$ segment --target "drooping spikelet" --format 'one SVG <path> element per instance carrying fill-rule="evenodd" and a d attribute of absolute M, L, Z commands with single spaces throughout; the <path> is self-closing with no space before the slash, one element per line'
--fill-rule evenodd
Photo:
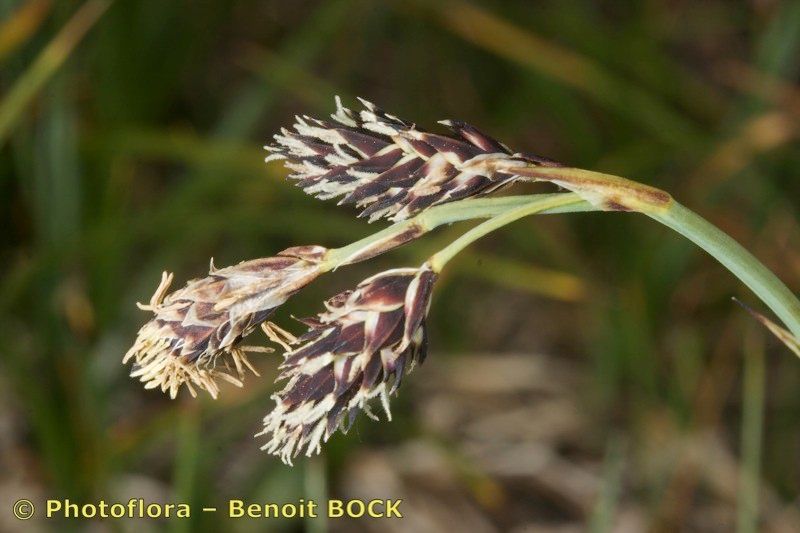
<path fill-rule="evenodd" d="M 181 385 L 185 384 L 194 397 L 194 386 L 207 390 L 214 399 L 218 393 L 217 378 L 241 386 L 245 366 L 255 373 L 246 356 L 246 347 L 240 346 L 240 341 L 268 318 L 275 309 L 319 274 L 319 263 L 327 249 L 317 246 L 288 248 L 274 257 L 247 261 L 218 270 L 211 264 L 209 276 L 191 281 L 185 286 L 167 295 L 173 274 L 164 273 L 160 284 L 148 305 L 138 305 L 145 310 L 152 311 L 155 316 L 140 329 L 136 341 L 123 358 L 123 365 L 133 359 L 132 377 L 140 378 L 147 389 L 158 388 L 175 398 Z"/>
<path fill-rule="evenodd" d="M 364 209 L 361 214 L 371 221 L 384 217 L 394 220 L 403 220 L 431 206 L 465 198 L 485 195 L 523 178 L 512 173 L 514 164 L 541 166 L 560 166 L 553 161 L 528 154 L 513 153 L 504 145 L 462 121 L 449 120 L 440 122 L 456 133 L 454 137 L 426 132 L 415 125 L 387 113 L 368 101 L 360 99 L 365 108 L 357 113 L 345 107 L 337 96 L 333 122 L 299 115 L 291 131 L 285 128 L 274 137 L 275 143 L 264 147 L 272 153 L 265 160 L 285 159 L 287 168 L 294 172 L 290 175 L 304 191 L 321 199 L 342 197 L 339 204 L 353 204 Z M 497 170 L 498 161 L 505 163 L 502 171 Z"/>
<path fill-rule="evenodd" d="M 377 396 L 390 420 L 389 395 L 396 391 L 403 377 L 425 359 L 427 344 L 425 320 L 429 307 L 431 290 L 437 275 L 427 266 L 386 271 L 362 281 L 353 291 L 345 291 L 325 302 L 326 310 L 313 319 L 303 320 L 309 327 L 309 331 L 294 343 L 301 345 L 286 353 L 280 378 L 288 380 L 283 390 L 272 397 L 276 403 L 274 410 L 265 417 L 263 431 L 256 436 L 265 435 L 270 439 L 261 449 L 280 456 L 283 461 L 290 464 L 293 457 L 304 451 L 308 455 L 319 452 L 321 444 L 339 428 L 345 433 L 361 410 L 372 418 L 377 419 L 368 406 L 370 400 Z"/>

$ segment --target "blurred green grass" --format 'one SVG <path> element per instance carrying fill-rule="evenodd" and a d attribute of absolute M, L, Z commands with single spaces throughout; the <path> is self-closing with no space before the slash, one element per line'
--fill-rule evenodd
<path fill-rule="evenodd" d="M 36 481 L 54 494 L 77 499 L 108 497 L 129 476 L 143 471 L 198 507 L 229 497 L 290 499 L 303 493 L 303 467 L 288 470 L 258 452 L 250 437 L 270 403 L 272 361 L 262 363 L 266 376 L 241 391 L 226 390 L 220 402 L 169 402 L 129 381 L 119 361 L 144 317 L 132 304 L 149 296 L 162 269 L 175 270 L 180 281 L 202 274 L 211 255 L 219 266 L 269 254 L 293 244 L 341 245 L 373 230 L 346 210 L 312 200 L 283 181 L 280 165 L 263 166 L 260 146 L 295 113 L 327 114 L 334 94 L 365 96 L 396 113 L 429 125 L 440 118 L 462 118 L 479 125 L 514 147 L 578 165 L 634 177 L 667 189 L 749 246 L 795 290 L 800 288 L 798 112 L 800 108 L 800 7 L 796 2 L 736 3 L 609 2 L 437 1 L 166 2 L 150 0 L 104 2 L 1 1 L 0 8 L 0 213 L 5 230 L 0 237 L 0 362 L 6 407 L 21 416 L 21 446 L 35 468 Z M 454 264 L 437 295 L 434 309 L 433 352 L 526 350 L 527 335 L 464 326 L 486 311 L 480 294 L 524 292 L 530 313 L 569 309 L 545 348 L 592 368 L 593 384 L 585 393 L 612 429 L 597 442 L 621 433 L 634 442 L 654 417 L 665 416 L 688 435 L 715 427 L 737 435 L 744 403 L 743 468 L 751 486 L 742 489 L 741 530 L 755 530 L 755 485 L 766 482 L 787 502 L 800 496 L 799 365 L 772 343 L 760 371 L 756 347 L 743 350 L 742 317 L 728 297 L 748 295 L 711 260 L 651 223 L 628 215 L 584 215 L 523 222 L 482 243 Z M 301 293 L 283 316 L 314 313 L 321 299 L 383 266 L 419 260 L 458 230 L 449 229 L 373 264 L 354 267 Z M 697 487 L 679 471 L 653 484 L 654 501 L 669 493 L 689 502 Z M 681 508 L 652 505 L 652 527 L 668 529 L 681 521 Z M 213 516 L 199 515 L 171 527 L 211 531 L 220 526 Z M 612 509 L 617 487 L 611 484 L 592 525 L 600 529 Z M 328 469 L 333 480 L 350 447 L 333 442 Z M 252 472 L 226 475 L 241 453 Z M 364 446 L 379 441 L 380 428 L 364 430 Z M 615 447 L 609 453 L 609 484 L 615 482 Z"/>

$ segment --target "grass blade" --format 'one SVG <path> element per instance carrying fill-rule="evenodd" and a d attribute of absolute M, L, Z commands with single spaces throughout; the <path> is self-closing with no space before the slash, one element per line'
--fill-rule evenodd
<path fill-rule="evenodd" d="M 476 6 L 460 0 L 451 0 L 436 4 L 441 23 L 452 32 L 475 45 L 574 88 L 606 107 L 646 129 L 652 135 L 667 144 L 677 146 L 688 146 L 702 139 L 695 125 L 638 86 L 623 81 L 607 70 L 578 53 L 560 46 Z"/>
<path fill-rule="evenodd" d="M 66 60 L 75 47 L 110 5 L 110 0 L 88 0 L 74 15 L 39 55 L 31 66 L 25 71 L 0 104 L 0 146 L 6 141 L 13 128 L 28 105 L 46 83 Z"/>
<path fill-rule="evenodd" d="M 764 348 L 759 335 L 748 335 L 744 354 L 743 405 L 741 437 L 742 459 L 739 483 L 737 529 L 738 533 L 752 533 L 758 531 L 760 478 L 761 462 L 761 442 L 763 435 L 764 396 L 765 374 Z"/>
<path fill-rule="evenodd" d="M 24 43 L 32 36 L 39 27 L 50 11 L 52 4 L 52 0 L 30 0 L 20 7 L 3 22 L 0 26 L 0 60 L 7 56 Z"/>

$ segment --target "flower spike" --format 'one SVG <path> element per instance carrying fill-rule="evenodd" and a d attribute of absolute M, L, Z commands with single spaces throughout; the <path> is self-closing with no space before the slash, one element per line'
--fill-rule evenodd
<path fill-rule="evenodd" d="M 436 275 L 426 264 L 419 268 L 404 268 L 385 271 L 362 281 L 354 290 L 342 292 L 325 302 L 326 311 L 314 318 L 302 320 L 309 328 L 306 334 L 294 341 L 295 348 L 285 354 L 279 378 L 287 380 L 284 389 L 273 397 L 276 403 L 274 410 L 265 417 L 263 430 L 256 436 L 267 436 L 270 440 L 261 448 L 280 457 L 285 462 L 291 465 L 292 458 L 302 452 L 309 456 L 320 451 L 321 446 L 338 428 L 346 433 L 361 410 L 371 418 L 378 419 L 369 406 L 370 399 L 379 398 L 387 419 L 391 419 L 389 396 L 397 390 L 404 376 L 425 359 L 427 344 L 425 320 Z"/>
<path fill-rule="evenodd" d="M 253 260 L 217 270 L 211 263 L 209 276 L 191 281 L 185 286 L 167 295 L 173 276 L 165 272 L 157 289 L 147 305 L 138 304 L 141 309 L 153 312 L 155 316 L 140 329 L 135 343 L 124 356 L 123 364 L 133 361 L 131 376 L 140 379 L 147 389 L 159 388 L 174 398 L 184 383 L 192 395 L 196 395 L 195 386 L 204 389 L 215 399 L 219 391 L 217 380 L 222 379 L 241 387 L 246 367 L 257 374 L 247 358 L 246 351 L 261 351 L 242 346 L 240 341 L 268 318 L 276 308 L 320 274 L 320 262 L 327 249 L 317 246 L 291 247 L 274 257 Z"/>
<path fill-rule="evenodd" d="M 372 221 L 382 218 L 398 221 L 406 219 L 431 206 L 471 197 L 488 194 L 523 178 L 513 173 L 513 166 L 561 166 L 553 161 L 536 156 L 514 153 L 506 146 L 465 123 L 453 120 L 440 122 L 454 132 L 454 137 L 426 132 L 414 124 L 387 113 L 367 100 L 359 99 L 364 108 L 359 113 L 345 107 L 337 96 L 335 113 L 331 115 L 332 122 L 298 115 L 292 131 L 284 128 L 274 138 L 274 143 L 264 147 L 271 153 L 265 161 L 284 159 L 286 167 L 294 172 L 290 175 L 304 191 L 321 199 L 340 198 L 339 204 L 353 204 L 363 209 L 360 215 Z M 505 163 L 504 171 L 496 169 L 499 162 Z"/>

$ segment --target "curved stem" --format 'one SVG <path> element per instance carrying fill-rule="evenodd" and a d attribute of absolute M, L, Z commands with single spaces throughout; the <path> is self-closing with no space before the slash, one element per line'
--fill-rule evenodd
<path fill-rule="evenodd" d="M 557 195 L 548 195 L 544 198 L 539 198 L 517 208 L 509 210 L 490 219 L 469 230 L 457 239 L 431 257 L 428 262 L 434 272 L 440 272 L 445 264 L 468 245 L 489 233 L 499 228 L 526 216 L 551 210 L 575 205 L 584 202 L 578 195 L 568 194 L 559 194 Z"/>
<path fill-rule="evenodd" d="M 520 207 L 554 199 L 558 199 L 551 208 L 539 210 L 542 214 L 593 211 L 597 209 L 574 193 L 557 193 L 491 198 L 469 199 L 454 202 L 431 208 L 411 219 L 399 222 L 360 240 L 343 247 L 329 250 L 325 260 L 325 270 L 332 270 L 341 266 L 365 260 L 378 255 L 412 240 L 440 226 L 466 220 L 481 218 L 490 218 Z"/>
<path fill-rule="evenodd" d="M 638 211 L 666 225 L 698 245 L 719 261 L 752 290 L 784 322 L 796 339 L 800 339 L 800 300 L 770 271 L 749 252 L 726 234 L 676 201 L 666 192 L 641 183 L 617 176 L 581 169 L 562 167 L 545 168 L 530 165 L 513 171 L 531 179 L 551 182 L 573 191 L 599 209 L 607 210 Z"/>
<path fill-rule="evenodd" d="M 695 213 L 675 201 L 668 193 L 640 183 L 615 176 L 581 169 L 526 167 L 514 167 L 507 170 L 535 180 L 549 181 L 569 189 L 574 192 L 482 199 L 468 199 L 432 208 L 409 220 L 398 223 L 345 247 L 329 250 L 323 269 L 332 270 L 339 266 L 368 259 L 412 240 L 441 225 L 476 218 L 491 218 L 473 229 L 430 258 L 434 269 L 439 270 L 455 255 L 470 243 L 498 228 L 525 216 L 536 213 L 560 213 L 603 210 L 640 212 L 676 231 L 699 246 L 719 261 L 757 295 L 783 322 L 795 337 L 800 339 L 800 300 L 768 269 L 736 241 Z"/>
<path fill-rule="evenodd" d="M 795 336 L 800 338 L 800 302 L 785 284 L 748 251 L 732 238 L 710 223 L 678 202 L 674 201 L 666 211 L 645 214 L 667 226 L 689 239 L 715 258 L 745 284 L 778 316 Z"/>

